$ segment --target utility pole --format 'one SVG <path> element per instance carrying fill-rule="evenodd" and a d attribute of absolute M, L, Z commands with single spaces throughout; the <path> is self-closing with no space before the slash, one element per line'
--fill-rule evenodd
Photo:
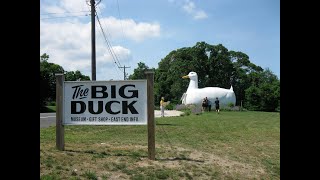
<path fill-rule="evenodd" d="M 118 67 L 120 68 L 124 68 L 124 80 L 126 80 L 126 76 L 125 69 L 128 68 L 132 68 L 130 67 L 122 66 L 124 67 Z"/>
<path fill-rule="evenodd" d="M 92 42 L 91 40 L 92 48 L 92 64 L 91 62 L 92 70 L 92 81 L 95 81 L 96 79 L 96 56 L 95 39 L 95 0 L 90 0 L 91 10 L 91 32 Z"/>
<path fill-rule="evenodd" d="M 91 62 L 92 70 L 92 78 L 91 76 L 92 81 L 95 81 L 96 79 L 96 55 L 95 38 L 95 14 L 96 14 L 95 10 L 95 6 L 99 4 L 101 1 L 102 0 L 98 0 L 96 4 L 95 0 L 86 0 L 86 2 L 90 7 L 91 5 L 91 36 L 92 54 Z M 90 1 L 90 4 L 87 3 Z"/>

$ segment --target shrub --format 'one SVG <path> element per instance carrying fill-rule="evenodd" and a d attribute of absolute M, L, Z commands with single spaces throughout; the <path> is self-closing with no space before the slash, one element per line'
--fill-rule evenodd
<path fill-rule="evenodd" d="M 47 102 L 47 106 L 56 106 L 56 102 L 54 101 L 49 101 L 51 102 Z"/>
<path fill-rule="evenodd" d="M 191 114 L 191 110 L 189 109 L 183 109 L 182 112 L 185 112 L 180 116 L 187 116 Z"/>
<path fill-rule="evenodd" d="M 234 106 L 234 104 L 230 102 L 230 103 L 227 104 L 228 107 L 233 108 Z"/>
<path fill-rule="evenodd" d="M 165 105 L 165 109 L 169 110 L 173 110 L 175 106 L 175 104 L 172 103 L 168 104 L 166 107 Z"/>

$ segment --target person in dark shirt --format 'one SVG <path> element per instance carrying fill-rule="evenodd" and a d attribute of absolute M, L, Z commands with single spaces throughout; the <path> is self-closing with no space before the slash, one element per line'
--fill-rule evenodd
<path fill-rule="evenodd" d="M 205 97 L 202 102 L 202 111 L 204 112 L 206 110 L 207 106 L 207 101 Z"/>
<path fill-rule="evenodd" d="M 208 104 L 208 110 L 210 113 L 212 104 L 211 102 L 208 98 L 207 100 Z M 206 98 L 207 98 L 207 97 L 206 96 Z"/>
<path fill-rule="evenodd" d="M 219 101 L 218 96 L 215 101 L 215 105 L 216 111 L 219 115 Z"/>

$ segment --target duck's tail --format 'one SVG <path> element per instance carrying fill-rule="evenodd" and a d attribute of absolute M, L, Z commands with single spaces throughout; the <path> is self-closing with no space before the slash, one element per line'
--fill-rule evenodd
<path fill-rule="evenodd" d="M 233 91 L 233 89 L 232 84 L 230 90 Z"/>

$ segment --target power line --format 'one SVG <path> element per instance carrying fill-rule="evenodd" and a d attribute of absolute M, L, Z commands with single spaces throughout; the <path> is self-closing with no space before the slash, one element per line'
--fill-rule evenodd
<path fill-rule="evenodd" d="M 107 36 L 108 34 L 111 39 L 111 35 L 108 31 L 108 29 L 105 23 L 104 22 L 103 20 L 102 22 L 106 30 L 107 34 Z M 102 12 L 99 6 L 97 6 L 100 12 L 101 15 L 102 13 Z"/>
<path fill-rule="evenodd" d="M 118 62 L 118 67 L 122 66 L 121 65 L 121 63 L 119 61 L 117 56 L 114 52 L 112 48 L 112 47 L 111 45 L 111 49 L 115 55 L 116 59 Z M 106 25 L 104 24 L 107 32 L 109 35 L 111 37 L 110 33 L 108 33 L 108 29 Z M 98 6 L 97 6 L 100 11 L 100 12 L 102 15 L 100 7 Z M 110 46 L 111 44 L 111 42 L 109 41 Z"/>
<path fill-rule="evenodd" d="M 118 71 L 120 71 L 122 73 L 119 67 L 114 60 L 114 63 L 111 63 L 115 66 L 116 70 L 117 73 L 119 78 L 121 76 Z M 101 30 L 100 31 L 101 35 L 104 36 Z M 111 55 L 110 51 L 109 52 Z M 108 50 L 109 50 L 109 49 L 108 48 Z M 113 58 L 113 57 L 112 56 L 112 58 Z"/>
<path fill-rule="evenodd" d="M 85 15 L 72 16 L 68 16 L 56 17 L 42 18 L 39 19 L 41 20 L 46 19 L 50 19 L 63 18 L 67 18 L 76 17 L 89 16 L 87 14 Z"/>
<path fill-rule="evenodd" d="M 117 71 L 116 71 L 118 75 L 119 76 L 120 76 L 119 72 L 117 72 L 119 71 L 121 72 L 119 68 L 117 68 L 117 66 L 115 66 L 115 63 L 114 65 L 116 68 L 117 70 L 119 70 Z M 91 12 L 89 7 L 90 6 L 89 3 L 87 1 L 87 3 L 89 6 L 87 6 L 89 12 Z M 94 7 L 97 7 L 97 3 L 96 6 Z M 102 35 L 104 34 L 102 33 L 101 31 Z"/>
<path fill-rule="evenodd" d="M 99 6 L 92 6 L 90 7 L 95 9 L 90 11 L 95 12 L 91 14 L 92 16 L 92 14 L 96 15 L 98 22 L 99 25 L 103 36 L 107 44 L 107 48 L 113 59 L 115 63 L 116 64 L 117 64 L 117 65 L 120 70 L 121 65 L 116 54 L 115 53 L 112 48 L 112 46 L 107 37 L 105 34 L 105 33 L 101 24 L 100 19 L 96 10 L 96 7 L 100 8 L 99 7 Z M 125 74 L 125 69 L 124 71 L 124 76 Z M 95 0 L 91 0 L 91 2 L 93 1 Z M 96 4 L 98 5 L 98 3 Z M 118 62 L 118 65 L 117 63 Z"/>
<path fill-rule="evenodd" d="M 95 15 L 97 15 L 97 19 L 99 24 L 104 37 L 107 44 L 108 49 L 110 53 L 118 67 L 119 69 L 121 66 L 121 65 L 116 54 L 114 52 L 112 48 L 111 44 L 108 40 L 103 30 L 98 14 Z M 118 61 L 118 65 L 117 63 Z"/>
<path fill-rule="evenodd" d="M 108 40 L 107 40 L 102 27 L 100 21 L 99 17 L 98 16 L 97 12 L 96 10 L 95 13 L 97 15 L 97 19 L 99 23 L 100 29 L 101 27 L 101 31 L 102 37 L 103 35 L 105 39 L 108 44 Z M 118 71 L 119 71 L 121 72 L 118 64 L 117 64 L 114 60 L 115 64 L 112 63 L 115 67 L 117 69 L 116 71 L 118 75 L 119 78 L 120 76 L 120 75 Z M 108 45 L 109 54 L 110 53 L 113 59 L 114 59 L 114 57 L 111 51 L 112 49 L 110 50 Z M 97 6 L 100 10 L 100 8 L 97 4 L 95 7 L 95 11 L 96 9 Z M 89 7 L 88 8 L 89 10 Z"/>
<path fill-rule="evenodd" d="M 44 15 L 57 14 L 73 14 L 78 13 L 89 12 L 91 11 L 80 11 L 76 12 L 62 12 L 58 13 L 60 12 L 52 13 L 43 13 L 39 15 Z"/>
<path fill-rule="evenodd" d="M 126 80 L 126 76 L 125 69 L 128 68 L 132 68 L 130 66 L 128 67 L 125 66 L 121 67 L 118 68 L 124 68 L 124 80 Z"/>
<path fill-rule="evenodd" d="M 124 38 L 124 33 L 123 29 L 122 20 L 121 21 L 122 18 L 120 12 L 119 4 L 118 0 L 117 1 L 117 7 L 120 21 L 120 22 L 122 33 L 123 38 L 122 36 L 123 40 Z"/>

